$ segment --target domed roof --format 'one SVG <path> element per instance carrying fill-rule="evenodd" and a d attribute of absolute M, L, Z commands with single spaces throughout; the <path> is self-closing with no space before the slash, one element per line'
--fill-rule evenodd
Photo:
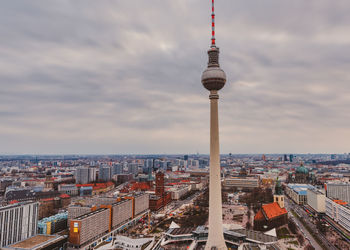
<path fill-rule="evenodd" d="M 296 173 L 308 174 L 309 172 L 307 168 L 302 165 L 300 166 L 296 169 Z"/>

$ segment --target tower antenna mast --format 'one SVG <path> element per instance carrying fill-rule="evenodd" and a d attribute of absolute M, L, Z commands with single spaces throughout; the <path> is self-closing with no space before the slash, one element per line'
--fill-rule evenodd
<path fill-rule="evenodd" d="M 215 19 L 214 4 L 214 0 L 212 0 L 212 12 L 211 16 L 212 20 L 212 34 L 211 43 L 211 47 L 216 47 L 215 38 Z"/>

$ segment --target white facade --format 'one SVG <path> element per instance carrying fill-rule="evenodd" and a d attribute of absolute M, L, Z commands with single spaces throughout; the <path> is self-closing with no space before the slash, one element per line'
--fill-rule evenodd
<path fill-rule="evenodd" d="M 326 185 L 327 193 L 327 197 L 337 199 L 343 200 L 344 201 L 350 203 L 350 183 L 327 183 Z"/>
<path fill-rule="evenodd" d="M 135 216 L 136 216 L 142 212 L 143 212 L 148 209 L 149 209 L 149 194 L 147 193 L 142 193 L 144 194 L 136 195 L 135 196 L 135 209 L 134 207 Z"/>
<path fill-rule="evenodd" d="M 3 207 L 0 207 L 0 248 L 5 246 L 10 245 L 36 235 L 37 231 L 38 219 L 38 212 L 39 202 L 24 202 L 20 203 Z"/>
<path fill-rule="evenodd" d="M 179 187 L 171 189 L 171 194 L 172 200 L 178 200 L 183 196 L 189 192 L 191 188 L 191 186 L 183 186 Z"/>
<path fill-rule="evenodd" d="M 259 179 L 257 178 L 251 178 L 233 177 L 229 177 L 224 180 L 224 186 L 230 188 L 228 187 L 245 188 L 255 188 L 259 187 Z"/>
<path fill-rule="evenodd" d="M 128 220 L 132 218 L 132 200 L 123 200 L 123 201 L 116 203 L 112 205 L 113 216 L 112 221 L 112 227 L 114 228 L 120 225 Z"/>
<path fill-rule="evenodd" d="M 309 189 L 307 191 L 307 204 L 315 210 L 316 212 L 321 213 L 325 213 L 326 208 L 325 207 L 325 194 L 317 190 Z"/>
<path fill-rule="evenodd" d="M 137 239 L 129 238 L 125 236 L 124 236 L 119 235 L 115 237 L 115 242 L 113 246 L 113 249 L 135 250 L 148 249 L 146 250 L 151 249 L 153 244 L 149 244 L 145 249 L 145 246 L 146 244 L 151 241 L 152 243 L 154 240 L 154 238 L 141 238 Z"/>
<path fill-rule="evenodd" d="M 326 215 L 328 216 L 340 225 L 350 232 L 350 207 L 348 206 L 341 205 L 337 203 L 333 200 L 329 198 L 326 197 Z"/>
<path fill-rule="evenodd" d="M 315 189 L 315 187 L 311 185 L 307 184 L 289 184 L 286 186 L 285 193 L 288 197 L 289 197 L 296 203 L 300 205 L 308 204 L 307 203 L 307 190 L 310 189 Z"/>

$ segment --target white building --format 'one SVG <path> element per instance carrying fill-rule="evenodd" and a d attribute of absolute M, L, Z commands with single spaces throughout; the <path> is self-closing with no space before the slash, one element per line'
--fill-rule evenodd
<path fill-rule="evenodd" d="M 256 188 L 260 186 L 260 183 L 259 178 L 253 177 L 229 177 L 224 179 L 224 187 L 226 188 L 230 188 L 234 187 L 242 189 L 247 188 L 251 189 Z"/>
<path fill-rule="evenodd" d="M 191 190 L 191 186 L 187 185 L 185 186 L 175 187 L 170 190 L 171 194 L 172 200 L 178 200 L 186 194 Z"/>
<path fill-rule="evenodd" d="M 2 207 L 0 207 L 0 248 L 16 243 L 16 242 L 24 240 L 37 234 L 38 216 L 38 212 L 39 202 L 24 202 Z"/>
<path fill-rule="evenodd" d="M 307 192 L 307 204 L 317 212 L 320 213 L 325 213 L 325 194 L 316 189 L 308 189 Z"/>
<path fill-rule="evenodd" d="M 119 235 L 115 237 L 113 248 L 108 248 L 107 246 L 107 249 L 116 249 L 135 250 L 139 250 L 144 249 L 148 250 L 151 249 L 154 241 L 154 238 L 137 238 L 139 239 L 130 238 L 123 236 Z"/>
<path fill-rule="evenodd" d="M 330 183 L 326 183 L 326 185 L 327 197 L 335 199 L 339 199 L 344 201 L 350 203 L 350 183 L 332 182 L 328 182 Z"/>
<path fill-rule="evenodd" d="M 346 202 L 339 200 L 333 200 L 327 197 L 326 198 L 326 215 L 328 216 L 340 225 L 350 232 L 350 208 L 347 204 Z"/>
<path fill-rule="evenodd" d="M 307 184 L 291 184 L 291 183 L 287 185 L 285 190 L 285 194 L 289 197 L 296 203 L 300 205 L 308 204 L 307 203 L 307 190 L 310 189 L 315 189 L 315 187 L 311 185 Z"/>

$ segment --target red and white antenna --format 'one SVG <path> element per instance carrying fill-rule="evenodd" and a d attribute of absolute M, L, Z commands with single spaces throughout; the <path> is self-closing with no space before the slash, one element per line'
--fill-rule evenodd
<path fill-rule="evenodd" d="M 212 34 L 211 43 L 211 47 L 216 47 L 215 40 L 215 20 L 214 5 L 214 0 L 212 0 L 212 15 L 211 13 L 212 21 Z"/>

